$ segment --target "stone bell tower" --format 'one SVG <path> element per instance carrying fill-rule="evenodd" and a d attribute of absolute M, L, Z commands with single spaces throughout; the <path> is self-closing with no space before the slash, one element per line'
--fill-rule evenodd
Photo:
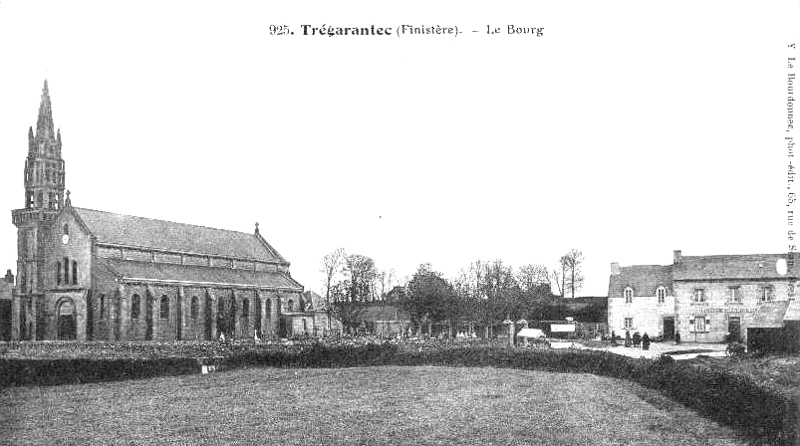
<path fill-rule="evenodd" d="M 24 208 L 12 210 L 12 222 L 18 229 L 18 246 L 17 279 L 12 310 L 12 339 L 36 339 L 37 311 L 44 294 L 43 286 L 44 260 L 44 239 L 49 236 L 53 220 L 64 204 L 65 174 L 65 166 L 61 154 L 62 144 L 60 130 L 55 132 L 47 80 L 45 80 L 39 108 L 36 133 L 30 127 L 28 137 L 29 147 L 24 169 Z"/>

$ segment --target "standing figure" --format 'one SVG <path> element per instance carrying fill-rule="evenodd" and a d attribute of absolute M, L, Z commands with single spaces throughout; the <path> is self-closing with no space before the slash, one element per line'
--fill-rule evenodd
<path fill-rule="evenodd" d="M 650 339 L 646 331 L 642 337 L 642 349 L 645 350 L 649 350 L 650 343 Z"/>

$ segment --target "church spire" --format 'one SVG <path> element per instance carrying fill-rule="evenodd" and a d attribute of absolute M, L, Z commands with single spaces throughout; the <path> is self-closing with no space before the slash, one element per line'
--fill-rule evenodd
<path fill-rule="evenodd" d="M 35 135 L 30 127 L 28 136 L 29 142 L 28 156 L 25 163 L 25 209 L 44 209 L 58 211 L 63 205 L 64 183 L 64 162 L 61 156 L 62 141 L 60 131 L 56 132 L 53 123 L 51 102 L 48 84 L 45 80 L 41 98 Z"/>
<path fill-rule="evenodd" d="M 37 138 L 44 139 L 49 139 L 55 136 L 51 105 L 47 80 L 45 78 L 39 110 L 36 134 Z"/>

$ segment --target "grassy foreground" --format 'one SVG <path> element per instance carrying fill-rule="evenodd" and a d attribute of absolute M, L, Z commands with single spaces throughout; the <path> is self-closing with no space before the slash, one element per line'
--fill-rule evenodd
<path fill-rule="evenodd" d="M 660 445 L 743 445 L 730 429 L 705 419 L 654 391 L 624 381 L 584 374 L 565 374 L 494 368 L 408 367 L 387 366 L 334 369 L 300 369 L 248 368 L 223 373 L 51 387 L 7 388 L 0 391 L 0 440 L 15 444 L 387 444 L 443 444 Z"/>

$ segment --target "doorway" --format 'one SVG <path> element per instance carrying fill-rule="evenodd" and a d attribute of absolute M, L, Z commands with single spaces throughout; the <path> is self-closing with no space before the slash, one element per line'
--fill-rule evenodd
<path fill-rule="evenodd" d="M 60 303 L 57 311 L 58 319 L 57 325 L 58 329 L 57 338 L 60 340 L 73 340 L 77 339 L 76 324 L 75 305 L 71 299 L 66 299 Z"/>
<path fill-rule="evenodd" d="M 728 317 L 728 334 L 729 332 L 728 342 L 741 342 L 741 324 L 740 317 L 736 316 L 737 317 Z"/>
<path fill-rule="evenodd" d="M 673 340 L 674 338 L 675 327 L 674 324 L 674 317 L 664 317 L 663 320 L 663 340 Z"/>

